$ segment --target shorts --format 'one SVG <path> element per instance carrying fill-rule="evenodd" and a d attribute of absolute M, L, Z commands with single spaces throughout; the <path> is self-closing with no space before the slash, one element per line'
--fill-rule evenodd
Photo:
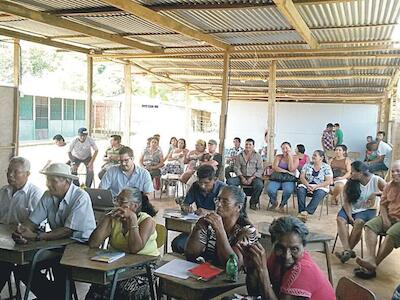
<path fill-rule="evenodd" d="M 393 240 L 395 249 L 400 247 L 400 221 L 398 222 L 392 223 L 391 227 L 386 231 L 386 235 L 390 236 Z M 383 227 L 383 220 L 381 216 L 377 216 L 366 223 L 367 224 L 364 225 L 377 234 L 382 233 L 384 232 Z"/>
<path fill-rule="evenodd" d="M 352 217 L 354 220 L 359 219 L 363 220 L 364 222 L 365 223 L 374 218 L 377 214 L 377 210 L 375 209 L 367 209 L 367 210 L 355 213 L 356 214 L 352 214 Z M 347 221 L 348 225 L 349 223 L 349 219 L 343 207 L 339 212 L 338 215 L 338 217 L 340 217 Z"/>

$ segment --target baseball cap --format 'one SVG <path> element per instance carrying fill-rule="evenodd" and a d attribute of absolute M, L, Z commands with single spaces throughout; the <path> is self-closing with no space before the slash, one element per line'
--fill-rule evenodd
<path fill-rule="evenodd" d="M 208 145 L 209 144 L 217 145 L 217 141 L 213 139 L 211 139 L 208 141 Z"/>
<path fill-rule="evenodd" d="M 88 132 L 87 128 L 81 127 L 83 128 L 79 128 L 78 130 L 78 134 L 81 135 L 87 135 L 88 133 Z"/>

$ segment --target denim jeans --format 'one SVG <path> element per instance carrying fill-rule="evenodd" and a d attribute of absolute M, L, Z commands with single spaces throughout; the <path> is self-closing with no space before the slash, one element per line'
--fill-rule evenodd
<path fill-rule="evenodd" d="M 320 201 L 323 200 L 327 193 L 326 191 L 319 189 L 316 190 L 311 194 L 308 193 L 306 188 L 302 187 L 298 187 L 297 192 L 298 204 L 299 212 L 306 211 L 310 214 L 313 214 L 317 208 Z M 306 206 L 306 198 L 307 196 L 311 196 L 311 200 L 309 204 Z"/>
<path fill-rule="evenodd" d="M 250 200 L 250 204 L 257 204 L 259 203 L 259 199 L 263 189 L 264 184 L 261 178 L 256 178 L 252 181 L 252 185 L 253 191 Z M 241 184 L 240 178 L 238 177 L 232 177 L 227 180 L 227 184 L 229 185 L 240 186 Z"/>
<path fill-rule="evenodd" d="M 295 187 L 295 183 L 293 182 L 285 182 L 269 181 L 268 185 L 267 186 L 267 193 L 270 199 L 270 203 L 273 204 L 277 201 L 276 200 L 278 190 L 282 190 L 283 191 L 280 206 L 282 207 L 286 205 L 289 198 L 290 198 L 294 191 Z"/>

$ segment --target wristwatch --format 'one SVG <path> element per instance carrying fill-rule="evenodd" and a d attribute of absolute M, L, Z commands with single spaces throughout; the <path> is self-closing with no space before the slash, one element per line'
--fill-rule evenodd
<path fill-rule="evenodd" d="M 42 232 L 38 231 L 35 238 L 35 241 L 40 241 L 41 239 L 41 233 Z"/>

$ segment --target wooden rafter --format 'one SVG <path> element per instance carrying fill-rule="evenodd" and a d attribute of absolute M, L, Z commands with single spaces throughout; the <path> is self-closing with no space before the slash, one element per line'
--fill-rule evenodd
<path fill-rule="evenodd" d="M 218 48 L 229 51 L 231 46 L 221 41 L 216 39 L 210 35 L 204 33 L 187 26 L 169 17 L 160 14 L 142 5 L 132 2 L 134 1 L 118 0 L 103 0 L 107 3 L 146 20 L 163 27 L 174 31 L 180 33 L 193 39 L 203 41 Z"/>
<path fill-rule="evenodd" d="M 16 38 L 23 40 L 37 43 L 54 47 L 67 50 L 72 51 L 88 54 L 92 51 L 91 50 L 76 46 L 68 44 L 50 40 L 46 38 L 37 36 L 30 35 L 23 33 L 6 29 L 0 28 L 0 35 Z"/>
<path fill-rule="evenodd" d="M 317 40 L 313 36 L 308 26 L 305 22 L 296 8 L 292 0 L 273 0 L 276 5 L 278 9 L 296 31 L 307 43 L 313 50 L 319 47 Z"/>
<path fill-rule="evenodd" d="M 78 32 L 86 35 L 95 37 L 114 42 L 120 44 L 150 52 L 162 52 L 162 48 L 148 45 L 129 39 L 104 31 L 87 26 L 45 13 L 33 10 L 21 5 L 16 4 L 8 1 L 2 0 L 0 3 L 0 10 L 7 13 L 22 17 L 42 23 L 53 26 Z"/>

